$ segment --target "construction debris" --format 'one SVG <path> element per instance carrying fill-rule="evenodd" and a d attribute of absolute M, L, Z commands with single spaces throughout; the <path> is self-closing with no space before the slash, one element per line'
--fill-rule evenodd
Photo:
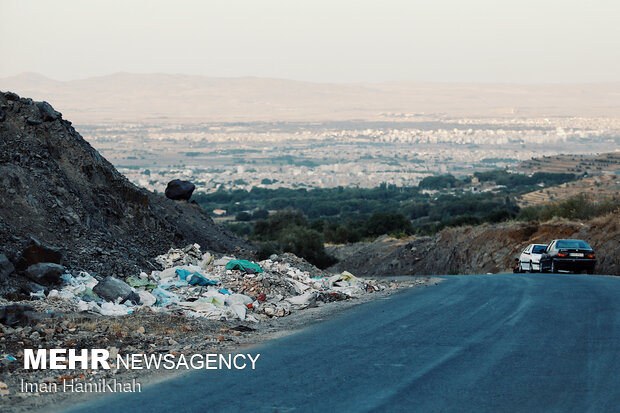
<path fill-rule="evenodd" d="M 172 249 L 167 253 L 156 257 L 155 261 L 163 266 L 165 270 L 131 276 L 125 281 L 110 276 L 98 281 L 85 271 L 75 274 L 65 273 L 62 277 L 63 285 L 57 290 L 52 290 L 46 295 L 42 291 L 32 295 L 45 300 L 60 298 L 73 303 L 81 311 L 109 316 L 129 314 L 140 308 L 147 307 L 153 311 L 218 320 L 237 320 L 255 322 L 271 317 L 284 317 L 296 311 L 316 306 L 326 302 L 349 299 L 384 289 L 384 285 L 376 281 L 360 279 L 347 272 L 329 276 L 305 262 L 303 270 L 290 264 L 292 260 L 289 253 L 286 259 L 276 260 L 269 259 L 256 263 L 231 257 L 222 257 L 216 260 L 210 253 L 202 253 L 197 243 L 181 249 Z"/>

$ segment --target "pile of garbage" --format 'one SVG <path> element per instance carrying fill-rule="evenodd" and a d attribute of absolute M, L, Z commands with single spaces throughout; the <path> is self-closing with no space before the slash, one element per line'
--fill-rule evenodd
<path fill-rule="evenodd" d="M 50 291 L 46 296 L 43 291 L 31 295 L 43 300 L 62 299 L 74 303 L 77 310 L 109 316 L 124 315 L 146 307 L 155 312 L 173 313 L 218 320 L 238 320 L 256 322 L 272 317 L 283 317 L 294 311 L 316 306 L 326 302 L 354 298 L 367 293 L 383 290 L 384 286 L 373 280 L 364 280 L 346 272 L 330 276 L 308 265 L 302 270 L 290 264 L 290 259 L 278 261 L 277 255 L 257 263 L 225 256 L 216 259 L 210 252 L 202 253 L 197 243 L 182 249 L 173 249 L 155 259 L 165 269 L 141 274 L 123 280 L 109 276 L 99 280 L 85 272 L 62 274 L 62 287 Z"/>

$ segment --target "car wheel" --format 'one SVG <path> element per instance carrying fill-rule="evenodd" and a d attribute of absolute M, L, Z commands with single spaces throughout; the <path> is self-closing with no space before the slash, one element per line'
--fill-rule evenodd
<path fill-rule="evenodd" d="M 588 271 L 587 269 L 587 274 L 591 275 L 594 274 L 594 269 L 589 269 Z"/>
<path fill-rule="evenodd" d="M 551 273 L 555 273 L 557 272 L 555 264 L 555 263 L 552 259 L 551 266 Z"/>

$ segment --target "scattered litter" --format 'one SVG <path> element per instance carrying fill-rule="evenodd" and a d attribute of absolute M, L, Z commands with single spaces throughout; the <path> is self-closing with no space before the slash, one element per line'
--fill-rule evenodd
<path fill-rule="evenodd" d="M 256 322 L 272 317 L 284 317 L 295 311 L 317 306 L 321 303 L 348 299 L 384 289 L 384 285 L 372 280 L 361 279 L 348 272 L 330 276 L 301 259 L 290 254 L 284 254 L 257 263 L 232 257 L 224 257 L 217 259 L 209 253 L 201 254 L 199 245 L 194 244 L 181 249 L 172 249 L 155 259 L 165 269 L 128 277 L 125 281 L 109 276 L 99 281 L 87 273 L 81 272 L 76 275 L 65 273 L 60 278 L 63 284 L 55 290 L 50 291 L 46 297 L 43 292 L 31 293 L 42 301 L 58 298 L 73 302 L 79 311 L 111 316 L 130 314 L 138 307 L 149 307 L 152 311 L 181 313 L 191 317 L 201 317 L 218 320 L 236 320 Z"/>

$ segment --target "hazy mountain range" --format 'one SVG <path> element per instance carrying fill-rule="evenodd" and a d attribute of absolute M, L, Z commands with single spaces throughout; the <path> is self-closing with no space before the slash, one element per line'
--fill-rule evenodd
<path fill-rule="evenodd" d="M 367 84 L 334 84 L 260 78 L 219 78 L 200 76 L 165 74 L 139 74 L 121 73 L 70 81 L 57 81 L 32 72 L 0 79 L 0 90 L 13 92 L 39 100 L 47 100 L 68 119 L 78 123 L 94 123 L 124 121 L 152 122 L 273 121 L 301 121 L 361 119 L 370 120 L 384 118 L 386 113 L 422 115 L 517 117 L 534 116 L 620 116 L 620 83 L 544 84 L 483 84 L 394 82 Z"/>

